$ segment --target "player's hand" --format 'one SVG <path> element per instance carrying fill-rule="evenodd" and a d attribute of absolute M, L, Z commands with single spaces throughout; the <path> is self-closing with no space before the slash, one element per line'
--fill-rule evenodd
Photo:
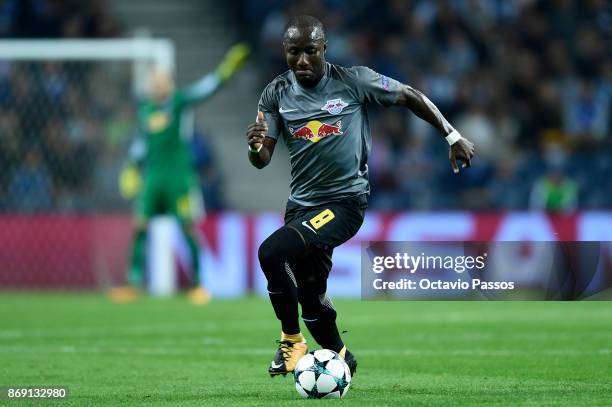
<path fill-rule="evenodd" d="M 266 122 L 264 116 L 263 112 L 258 111 L 256 122 L 248 126 L 246 135 L 247 137 L 247 142 L 251 149 L 258 149 L 262 145 L 264 140 L 267 135 L 268 127 Z"/>
<path fill-rule="evenodd" d="M 471 165 L 471 160 L 474 156 L 474 144 L 465 138 L 462 137 L 450 147 L 449 152 L 449 159 L 454 173 L 457 174 L 460 170 L 457 162 L 458 160 L 463 162 L 461 168 L 469 168 Z"/>
<path fill-rule="evenodd" d="M 119 188 L 121 196 L 126 199 L 131 199 L 135 197 L 138 193 L 140 189 L 141 183 L 141 178 L 140 173 L 138 169 L 135 165 L 126 165 L 123 169 L 120 174 L 119 179 Z"/>
<path fill-rule="evenodd" d="M 224 81 L 232 77 L 244 64 L 251 52 L 249 45 L 243 42 L 236 44 L 229 48 L 223 60 L 219 65 L 217 69 L 217 73 L 222 81 Z"/>

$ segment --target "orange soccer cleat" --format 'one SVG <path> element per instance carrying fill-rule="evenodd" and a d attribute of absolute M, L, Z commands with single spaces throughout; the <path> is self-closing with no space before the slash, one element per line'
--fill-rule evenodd
<path fill-rule="evenodd" d="M 202 287 L 197 287 L 189 290 L 187 295 L 190 302 L 195 305 L 205 305 L 211 302 L 212 298 L 211 294 L 206 288 Z"/>

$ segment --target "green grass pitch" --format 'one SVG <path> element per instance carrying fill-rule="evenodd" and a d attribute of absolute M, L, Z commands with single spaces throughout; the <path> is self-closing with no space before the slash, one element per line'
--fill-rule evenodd
<path fill-rule="evenodd" d="M 220 300 L 203 307 L 192 306 L 182 297 L 165 300 L 146 298 L 130 306 L 110 304 L 102 295 L 84 294 L 0 293 L 0 386 L 64 385 L 69 387 L 69 400 L 56 402 L 0 402 L 9 405 L 131 406 L 136 405 L 172 406 L 305 405 L 320 403 L 373 406 L 388 405 L 461 405 L 484 404 L 513 405 L 612 405 L 612 302 L 393 302 L 335 301 L 340 315 L 339 328 L 350 331 L 343 336 L 359 360 L 359 368 L 347 397 L 342 400 L 301 400 L 294 388 L 292 376 L 271 378 L 265 372 L 274 352 L 279 329 L 268 302 L 262 299 Z"/>

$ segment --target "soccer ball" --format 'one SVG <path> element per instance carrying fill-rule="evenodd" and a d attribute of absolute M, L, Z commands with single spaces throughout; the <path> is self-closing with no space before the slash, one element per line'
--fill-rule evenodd
<path fill-rule="evenodd" d="M 349 367 L 341 356 L 336 352 L 326 349 L 320 349 L 305 355 L 298 361 L 294 373 L 295 384 L 297 392 L 304 398 L 341 398 L 345 396 L 348 391 L 351 381 L 351 375 Z"/>

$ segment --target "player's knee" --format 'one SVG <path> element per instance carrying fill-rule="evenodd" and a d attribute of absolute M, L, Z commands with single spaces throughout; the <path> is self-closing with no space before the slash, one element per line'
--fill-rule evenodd
<path fill-rule="evenodd" d="M 265 273 L 267 266 L 271 265 L 280 261 L 274 242 L 268 238 L 261 244 L 258 250 L 258 259 Z"/>
<path fill-rule="evenodd" d="M 265 267 L 275 267 L 284 269 L 284 263 L 295 256 L 299 252 L 303 251 L 304 247 L 302 242 L 294 230 L 284 227 L 275 232 L 264 241 L 260 246 L 258 250 L 258 257 L 261 265 L 265 272 Z"/>
<path fill-rule="evenodd" d="M 277 247 L 273 242 L 268 239 L 260 245 L 258 252 L 258 256 L 261 268 L 268 281 L 268 283 L 277 285 L 282 279 L 280 273 L 284 260 L 280 254 Z M 268 287 L 269 290 L 276 291 L 273 287 Z"/>
<path fill-rule="evenodd" d="M 181 229 L 184 234 L 192 236 L 193 234 L 194 236 L 195 229 L 192 225 L 181 221 L 180 223 Z"/>
<path fill-rule="evenodd" d="M 140 218 L 136 220 L 135 225 L 135 231 L 138 235 L 138 233 L 142 233 L 146 231 L 148 227 L 148 221 L 149 220 Z"/>
<path fill-rule="evenodd" d="M 191 221 L 181 220 L 180 219 L 180 224 L 182 231 L 186 234 L 191 236 L 195 236 L 196 232 L 196 227 L 195 223 Z"/>

